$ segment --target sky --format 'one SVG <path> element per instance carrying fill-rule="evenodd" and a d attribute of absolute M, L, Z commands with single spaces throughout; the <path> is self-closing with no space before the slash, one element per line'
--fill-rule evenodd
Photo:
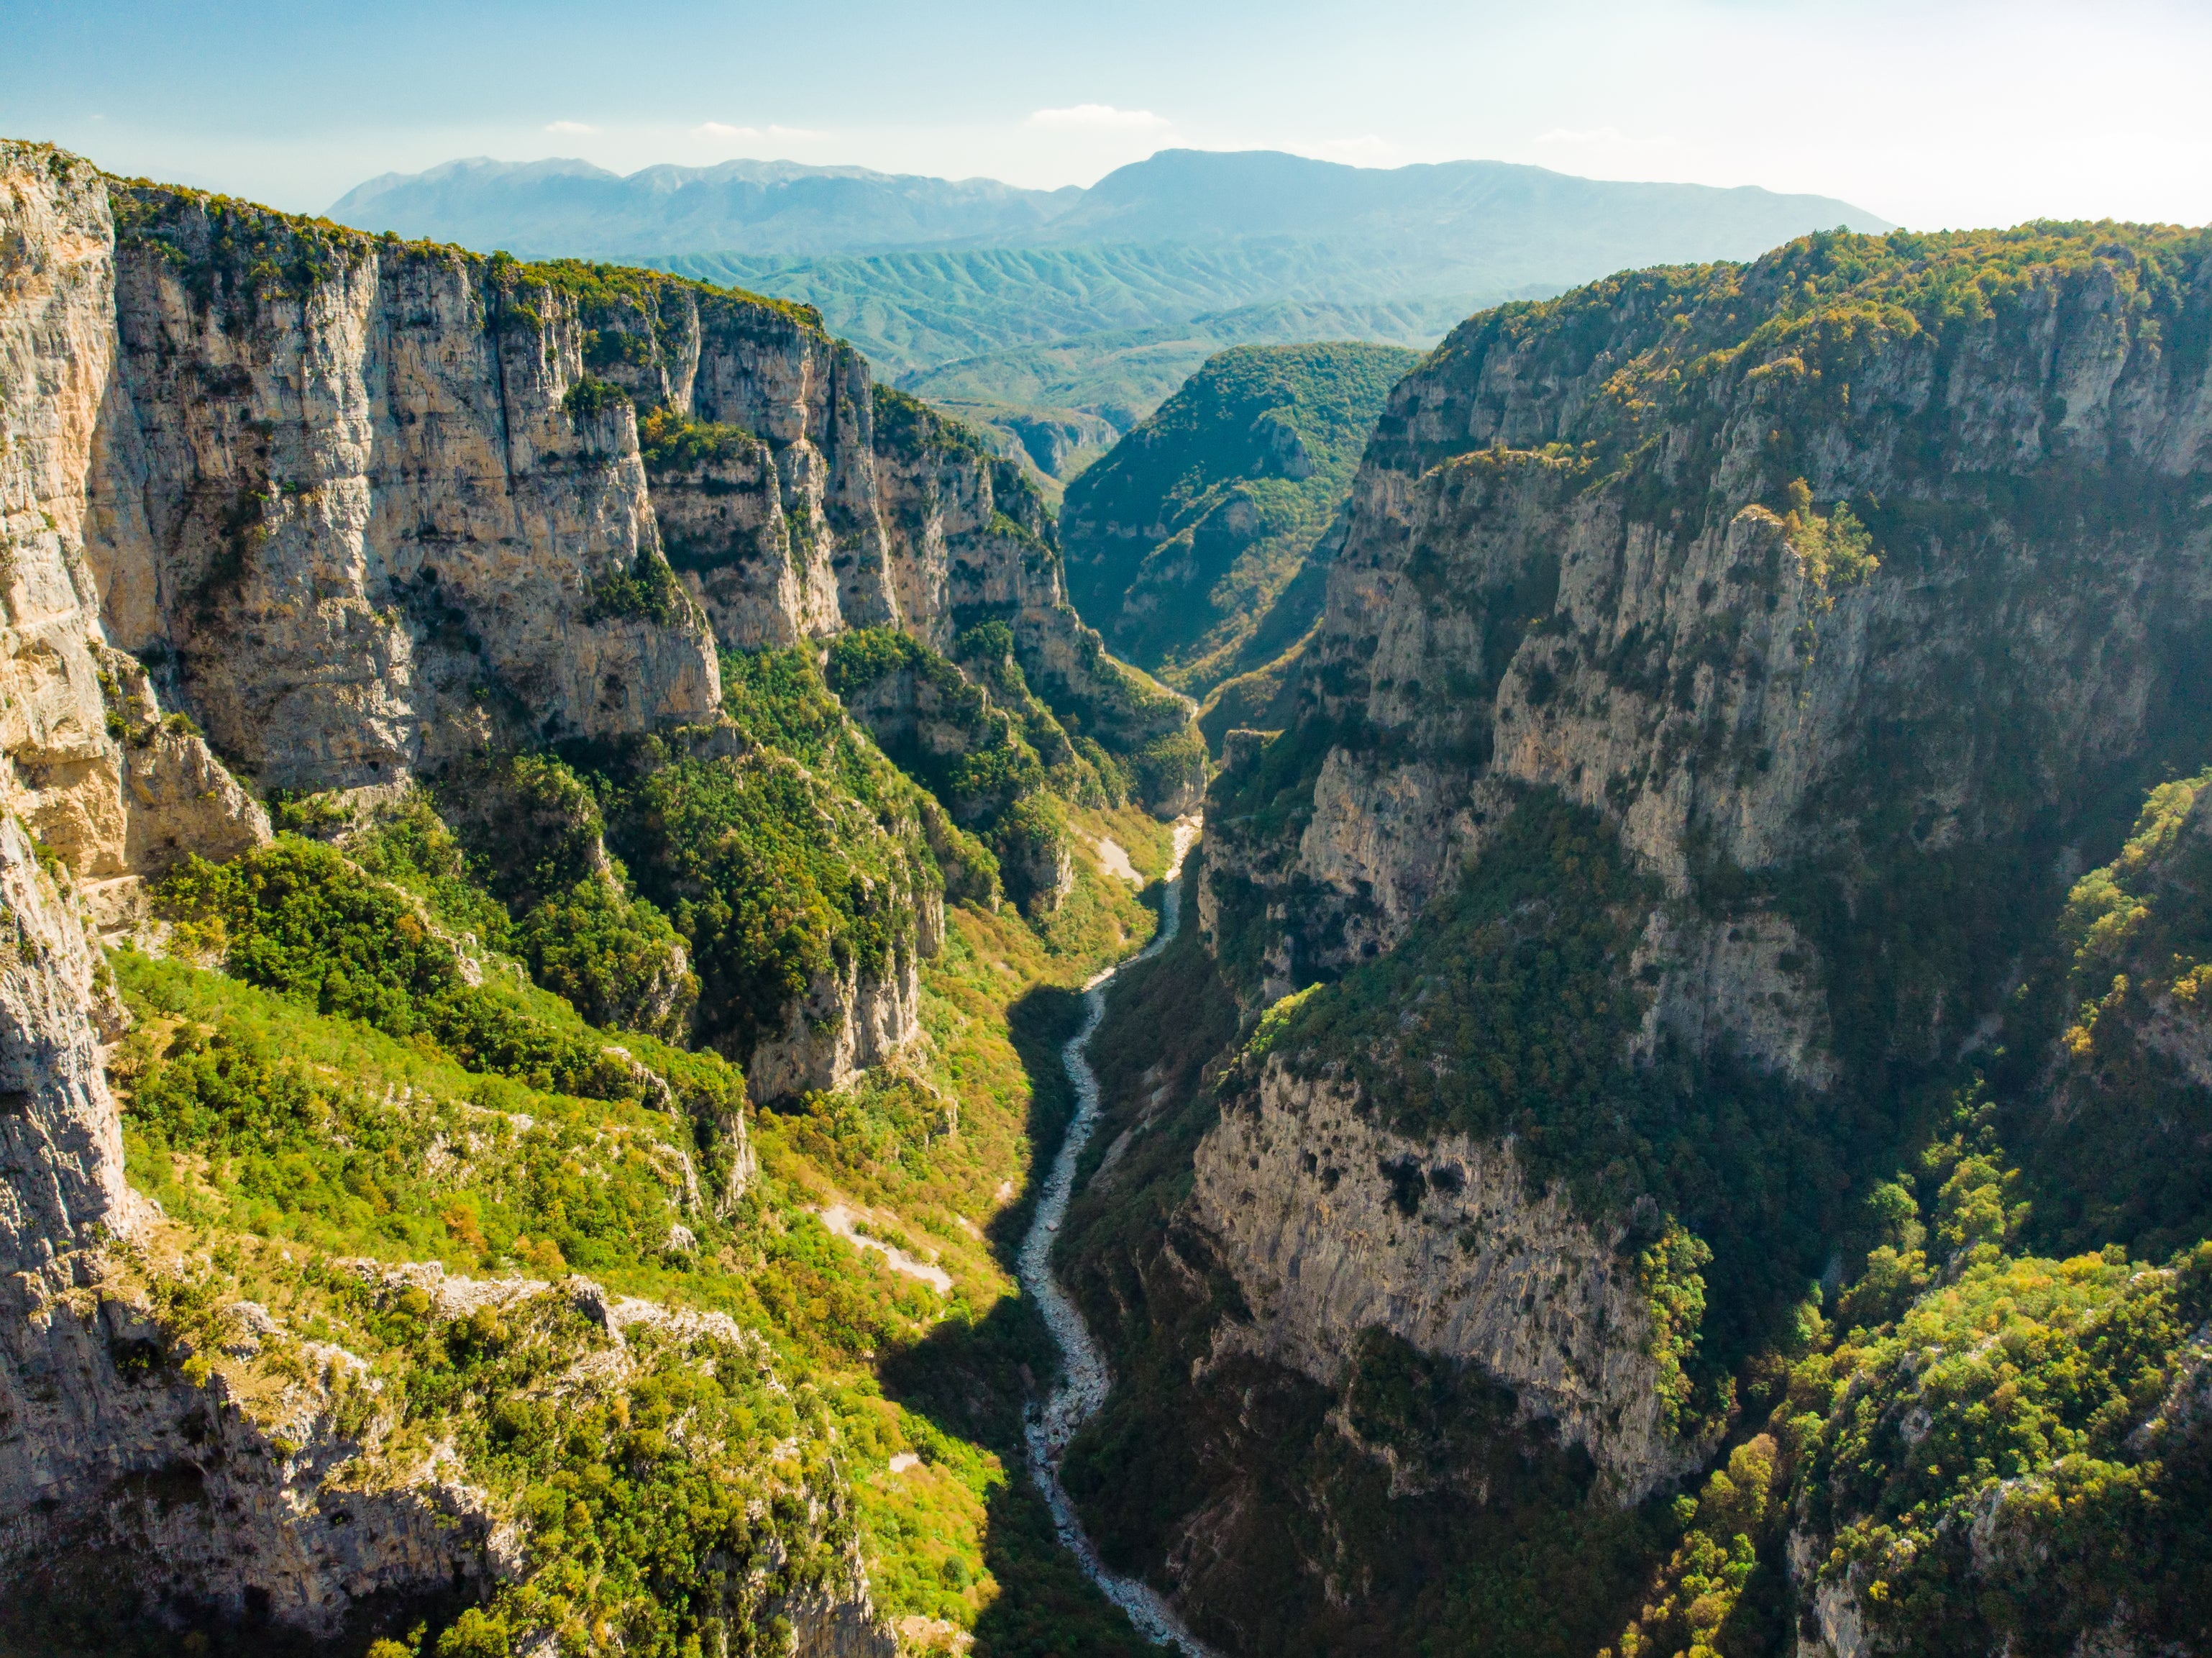
<path fill-rule="evenodd" d="M 1084 184 L 1164 148 L 1278 149 L 1368 167 L 1470 158 L 1528 162 L 1589 177 L 1741 185 L 1827 194 L 1916 229 L 2003 224 L 2038 216 L 2212 222 L 2212 1 L 1632 0 L 1502 5 L 1485 0 L 1201 0 L 945 4 L 942 0 L 636 0 L 631 4 L 557 1 L 0 0 L 13 70 L 0 85 L 0 136 L 54 140 L 108 168 L 315 212 L 365 179 L 465 156 L 582 158 L 612 169 L 770 157 L 1051 187 Z"/>

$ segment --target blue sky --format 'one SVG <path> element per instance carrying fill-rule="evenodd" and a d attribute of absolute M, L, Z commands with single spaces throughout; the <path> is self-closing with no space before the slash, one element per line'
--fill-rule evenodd
<path fill-rule="evenodd" d="M 318 210 L 362 178 L 466 155 L 583 157 L 616 169 L 763 155 L 1048 186 L 1085 182 L 1163 147 L 1280 148 L 1371 167 L 1473 156 L 1533 162 L 1580 174 L 1819 191 L 1917 227 L 2008 222 L 2039 216 L 2212 220 L 2212 5 L 2154 0 L 1944 3 L 1942 0 L 1623 0 L 1575 5 L 1114 0 L 1112 3 L 383 3 L 1 0 L 14 70 L 0 87 L 0 135 L 56 139 L 108 167 Z"/>

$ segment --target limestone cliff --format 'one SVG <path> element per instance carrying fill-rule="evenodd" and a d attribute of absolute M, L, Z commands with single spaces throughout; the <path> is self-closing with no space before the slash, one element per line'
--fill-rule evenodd
<path fill-rule="evenodd" d="M 0 1198 L 0 1265 L 27 1283 L 57 1261 L 133 1229 L 137 1206 L 123 1179 L 120 1125 L 100 1067 L 94 1001 L 97 958 L 81 923 L 74 895 L 41 868 L 20 825 L 0 821 L 0 905 L 4 905 L 4 948 L 0 951 L 0 1058 L 6 1085 L 0 1094 L 0 1132 L 4 1134 L 7 1182 Z"/>
<path fill-rule="evenodd" d="M 1194 806 L 1205 788 L 1206 757 L 1191 728 L 1191 702 L 1107 655 L 1098 632 L 1083 625 L 1067 599 L 1063 564 L 1042 498 L 1015 464 L 992 457 L 974 435 L 904 394 L 878 388 L 877 447 L 884 470 L 886 521 L 899 568 L 919 593 L 942 593 L 941 620 L 933 632 L 910 630 L 941 649 L 951 642 L 952 629 L 992 619 L 1006 623 L 1027 681 L 1073 735 L 1090 737 L 1128 759 L 1139 800 L 1158 816 L 1176 816 Z"/>
<path fill-rule="evenodd" d="M 1246 1104 L 1229 1110 L 1197 1149 L 1191 1210 L 1237 1283 L 1252 1320 L 1220 1327 L 1218 1351 L 1255 1351 L 1335 1387 L 1343 1381 L 1360 1334 L 1380 1327 L 1428 1353 L 1474 1367 L 1515 1388 L 1527 1415 L 1555 1422 L 1561 1442 L 1585 1446 L 1616 1493 L 1633 1498 L 1697 1456 L 1669 1441 L 1662 1421 L 1649 1309 L 1620 1244 L 1621 1224 L 1593 1227 L 1557 1193 L 1534 1194 L 1509 1149 L 1451 1135 L 1425 1143 L 1391 1133 L 1360 1111 L 1353 1091 L 1292 1076 L 1278 1064 L 1267 1068 Z"/>
<path fill-rule="evenodd" d="M 718 650 L 817 641 L 853 627 L 893 626 L 939 646 L 975 620 L 1005 621 L 1036 683 L 1085 733 L 1127 754 L 1146 802 L 1171 814 L 1197 799 L 1204 766 L 1184 703 L 1111 661 L 1067 604 L 1042 500 L 969 431 L 871 383 L 866 363 L 809 309 L 653 273 L 564 262 L 537 266 L 355 232 L 198 192 L 115 180 L 51 148 L 15 143 L 0 157 L 10 215 L 0 493 L 8 517 L 5 737 L 11 805 L 92 887 L 105 926 L 130 924 L 140 882 L 191 850 L 219 856 L 267 837 L 261 809 L 215 756 L 258 787 L 301 793 L 393 786 L 447 773 L 477 755 L 570 740 L 606 747 L 723 720 Z M 851 1053 L 809 1053 L 792 1074 L 824 1079 L 915 1034 L 911 985 L 823 980 L 788 1008 L 795 1030 L 819 1027 L 825 1005 L 850 1003 Z"/>
<path fill-rule="evenodd" d="M 2073 1131 L 2076 1172 L 2180 1164 L 2154 1199 L 2106 1179 L 2074 1235 L 2170 1250 L 2203 1160 L 2175 1138 L 2176 1111 L 2201 1112 L 2195 984 L 2159 936 L 2124 948 L 2086 912 L 2072 1049 L 2051 1056 L 2036 977 L 2075 877 L 2115 851 L 2145 788 L 2212 754 L 2200 677 L 2212 619 L 2212 247 L 2201 231 L 2045 225 L 1990 235 L 1807 238 L 1749 265 L 1640 272 L 1471 319 L 1391 394 L 1358 472 L 1320 625 L 1289 668 L 1287 731 L 1236 739 L 1210 797 L 1200 924 L 1267 1069 L 1230 1088 L 1194 1154 L 1197 1182 L 1151 1255 L 1212 1263 L 1217 1350 L 1257 1353 L 1331 1388 L 1342 1386 L 1353 1334 L 1375 1327 L 1511 1387 L 1519 1408 L 1587 1448 L 1618 1496 L 1691 1465 L 1749 1380 L 1724 1374 L 1786 1326 L 1790 1300 L 1864 1254 L 1860 1205 L 1945 1100 L 1986 1070 L 2023 1126 L 2099 1098 L 2098 1131 Z M 1246 1536 L 1340 1490 L 1255 1510 L 1279 1466 L 1240 1440 L 1257 1464 L 1177 1499 L 1234 1507 Z M 1231 1603 L 1230 1563 L 1176 1553 L 1163 1569 L 1213 1607 Z M 1351 1567 L 1340 1554 L 1310 1574 L 1323 1620 Z M 2162 864 L 2144 876 L 2178 905 L 2198 888 Z M 2195 845 L 2185 800 L 2164 832 Z M 1845 1639 L 1849 1595 L 1819 1618 Z"/>
<path fill-rule="evenodd" d="M 829 602 L 803 583 L 757 637 L 812 637 L 850 615 L 900 620 L 873 500 L 866 368 L 805 312 L 675 283 L 661 339 L 683 359 L 658 383 L 620 334 L 630 290 L 568 269 L 543 271 L 337 231 L 232 202 L 114 180 L 48 146 L 0 145 L 0 1567 L 14 1584 L 165 1618 L 274 1621 L 319 1637 L 360 1629 L 364 1610 L 526 1579 L 529 1531 L 449 1444 L 402 1428 L 400 1398 L 314 1320 L 270 1314 L 125 1184 L 121 1131 L 100 1052 L 127 1021 L 88 929 L 137 930 L 145 883 L 191 853 L 221 860 L 270 839 L 256 785 L 386 802 L 462 759 L 571 737 L 614 744 L 682 727 L 702 749 L 731 749 L 712 617 L 670 571 L 628 391 L 762 434 L 776 452 L 776 513 L 833 574 Z M 733 1561 L 726 1612 L 748 1624 L 786 1620 L 801 1651 L 884 1653 L 834 1473 L 794 1476 L 756 1558 Z M 916 955 L 939 939 L 934 889 L 914 893 L 885 982 L 832 985 L 856 1006 L 839 1074 L 912 1036 Z M 631 1380 L 714 1359 L 662 1340 L 652 1362 L 592 1371 L 612 1410 Z M 583 1352 L 559 1298 L 544 1314 L 548 1356 Z M 741 1130 L 726 1205 L 749 1173 Z M 612 880 L 592 820 L 590 875 Z M 688 980 L 680 945 L 662 977 Z M 653 1154 L 689 1173 L 684 1148 Z"/>
<path fill-rule="evenodd" d="M 1306 914 L 1256 931 L 1301 981 L 1385 949 L 1480 848 L 1520 788 L 1548 787 L 1602 812 L 1671 893 L 1719 902 L 1723 915 L 1690 925 L 1654 911 L 1656 1018 L 1817 1081 L 1825 1064 L 1816 960 L 1775 905 L 1735 901 L 1714 876 L 1831 860 L 1879 835 L 1928 853 L 2003 835 L 2063 780 L 2118 765 L 2165 738 L 2212 594 L 2212 543 L 2193 502 L 2212 426 L 2205 358 L 2181 341 L 2206 303 L 2200 252 L 2161 245 L 2156 277 L 2129 247 L 2027 271 L 2003 304 L 1967 319 L 1921 318 L 1903 288 L 1914 261 L 1854 281 L 1851 247 L 1814 241 L 1741 270 L 1647 272 L 1471 320 L 1391 396 L 1358 476 L 1349 533 L 1304 681 L 1304 768 L 1280 800 L 1292 822 L 1257 839 L 1224 824 L 1208 869 L 1277 894 L 1310 882 Z M 1943 1030 L 1972 1028 L 1956 1005 L 1938 1014 Z M 1820 302 L 1793 293 L 1820 277 Z"/>
<path fill-rule="evenodd" d="M 101 431 L 112 412 L 118 347 L 107 181 L 88 165 L 47 148 L 0 145 L 0 742 L 6 808 L 88 881 L 104 922 L 128 915 L 140 880 L 193 850 L 221 855 L 267 837 L 266 817 L 230 778 L 189 722 L 165 716 L 138 663 L 107 647 L 97 570 L 90 560 L 88 495 Z"/>

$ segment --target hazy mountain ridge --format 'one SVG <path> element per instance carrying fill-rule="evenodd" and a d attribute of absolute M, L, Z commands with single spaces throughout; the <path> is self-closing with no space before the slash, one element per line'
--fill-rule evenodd
<path fill-rule="evenodd" d="M 739 160 L 703 168 L 657 165 L 625 176 L 574 159 L 514 163 L 474 158 L 447 163 L 418 174 L 386 174 L 357 186 L 332 204 L 327 216 L 359 228 L 453 242 L 485 253 L 498 247 L 522 255 L 611 258 L 737 248 L 757 253 L 816 253 L 1010 238 L 1029 240 L 1072 204 L 1078 191 L 1028 191 L 988 180 L 955 181 L 849 168 Z"/>
<path fill-rule="evenodd" d="M 456 162 L 417 175 L 385 175 L 348 192 L 328 211 L 341 222 L 522 253 L 580 257 L 877 251 L 943 243 L 1006 247 L 1357 237 L 1396 259 L 1407 247 L 1443 250 L 1447 260 L 1488 266 L 1504 258 L 1523 263 L 1518 282 L 1567 279 L 1624 265 L 1750 255 L 1811 227 L 1886 230 L 1888 223 L 1836 198 L 1741 187 L 1591 180 L 1516 163 L 1472 161 L 1365 169 L 1273 152 L 1164 151 L 1110 173 L 1091 187 L 1031 192 L 988 180 L 950 180 L 846 168 L 741 161 L 701 169 L 658 166 L 623 177 L 576 162 Z"/>
<path fill-rule="evenodd" d="M 991 425 L 1007 450 L 1031 454 L 1015 423 L 1079 428 L 1088 418 L 1124 432 L 1217 350 L 1236 344 L 1348 337 L 1426 347 L 1468 312 L 1504 299 L 1550 294 L 1614 269 L 1747 256 L 1815 228 L 1887 229 L 1881 221 L 1834 198 L 1694 186 L 1607 182 L 1486 161 L 1370 170 L 1270 152 L 1166 151 L 1111 173 L 1087 190 L 1023 191 L 988 180 L 952 181 L 784 162 L 732 162 L 711 168 L 650 168 L 623 179 L 579 162 L 465 162 L 368 181 L 330 210 L 342 222 L 527 253 L 628 259 L 809 303 L 910 388 Z M 1042 444 L 1047 472 L 1063 476 L 1096 448 Z"/>

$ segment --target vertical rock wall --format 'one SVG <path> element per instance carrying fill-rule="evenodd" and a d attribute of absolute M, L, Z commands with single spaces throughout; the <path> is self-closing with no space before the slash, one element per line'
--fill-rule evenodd
<path fill-rule="evenodd" d="M 1240 742 L 1211 801 L 1200 919 L 1248 1014 L 1395 949 L 1536 789 L 1589 810 L 1648 880 L 1609 988 L 1635 1010 L 1622 1060 L 1747 1063 L 1826 1123 L 1874 1119 L 1907 1078 L 1943 1072 L 2000 1027 L 2011 917 L 2055 908 L 2110 802 L 2205 763 L 2203 669 L 2212 615 L 2212 264 L 2201 234 L 2035 227 L 2065 247 L 2028 260 L 2008 232 L 1953 253 L 1942 239 L 1811 239 L 1741 269 L 1642 272 L 1469 320 L 1390 396 L 1360 469 L 1321 626 L 1299 667 L 1297 722 L 1273 746 Z M 1695 1450 L 1667 1443 L 1641 1390 L 1650 1322 L 1590 1216 L 1494 1173 L 1513 1143 L 1411 1145 L 1383 1135 L 1388 1099 L 1351 1116 L 1326 1087 L 1276 1071 L 1199 1147 L 1191 1206 L 1255 1313 L 1237 1342 L 1328 1381 L 1353 1332 L 1373 1325 L 1508 1382 L 1633 1492 Z M 1985 307 L 1942 314 L 1912 293 L 1924 266 L 1948 257 Z M 1465 1195 L 1394 1206 L 1409 1158 L 1460 1169 Z M 1417 1063 L 1468 1069 L 1527 1059 L 1476 1029 Z M 1306 1076 L 1342 1076 L 1353 1054 L 1304 1053 Z M 1464 1223 L 1453 1249 L 1427 1230 L 1431 1214 Z M 1324 1192 L 1310 1159 L 1340 1171 Z"/>

